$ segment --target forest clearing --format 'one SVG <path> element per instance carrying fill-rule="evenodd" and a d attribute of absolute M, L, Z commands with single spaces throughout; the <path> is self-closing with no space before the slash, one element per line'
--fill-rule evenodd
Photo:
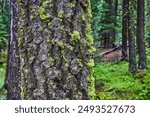
<path fill-rule="evenodd" d="M 150 0 L 70 0 L 45 0 L 41 1 L 27 0 L 23 1 L 15 0 L 0 0 L 0 100 L 8 99 L 9 100 L 87 100 L 91 99 L 98 100 L 150 100 Z"/>

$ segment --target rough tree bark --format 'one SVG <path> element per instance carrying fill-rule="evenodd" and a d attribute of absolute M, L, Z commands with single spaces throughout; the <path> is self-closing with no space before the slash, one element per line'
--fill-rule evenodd
<path fill-rule="evenodd" d="M 128 33 L 129 47 L 129 71 L 133 73 L 135 73 L 137 71 L 136 60 L 135 44 L 135 40 L 133 34 L 133 30 L 134 26 L 133 28 L 134 25 L 132 25 L 132 20 L 133 22 L 132 17 L 133 12 L 132 14 L 133 11 L 132 6 L 132 1 L 131 0 L 127 0 L 128 8 L 128 13 L 129 11 L 128 16 Z"/>
<path fill-rule="evenodd" d="M 6 76 L 7 78 L 5 82 L 5 88 L 10 90 L 7 91 L 7 98 L 10 99 L 21 99 L 20 94 L 20 90 L 21 92 L 20 87 L 20 62 L 18 46 L 17 37 L 16 33 L 17 33 L 18 28 L 17 24 L 18 20 L 17 11 L 17 1 L 15 0 L 11 0 L 10 4 L 9 2 L 10 11 L 9 15 L 10 20 L 9 37 L 9 44 L 8 48 L 9 46 L 8 53 L 9 53 L 8 56 L 7 72 Z"/>
<path fill-rule="evenodd" d="M 122 54 L 125 60 L 126 58 L 127 60 L 127 47 L 128 33 L 128 1 L 127 0 L 123 0 L 122 11 L 123 11 L 122 16 Z"/>
<path fill-rule="evenodd" d="M 146 17 L 148 23 L 150 19 L 150 0 L 146 0 L 148 1 L 145 3 L 147 6 L 146 11 L 147 11 L 146 16 L 147 14 L 147 19 Z M 146 41 L 147 39 L 149 49 L 150 47 L 150 23 L 149 23 L 146 28 L 147 32 L 148 30 Z M 148 4 L 146 4 L 146 3 L 147 3 Z"/>
<path fill-rule="evenodd" d="M 115 0 L 114 3 L 114 12 L 115 20 L 114 25 L 116 29 L 117 27 L 117 22 L 118 10 L 118 0 Z M 115 34 L 114 35 L 115 39 L 113 40 L 116 40 L 116 36 L 117 32 L 115 29 Z"/>
<path fill-rule="evenodd" d="M 145 69 L 147 68 L 146 57 L 145 43 L 144 34 L 144 0 L 137 0 L 137 44 L 139 56 L 139 60 L 138 67 L 141 69 Z"/>
<path fill-rule="evenodd" d="M 16 10 L 17 17 L 11 17 L 11 24 L 13 18 L 14 22 L 14 26 L 18 28 L 12 30 L 12 32 L 15 33 L 18 46 L 20 62 L 16 62 L 20 64 L 15 68 L 9 69 L 13 62 L 9 56 L 9 60 L 8 72 L 7 81 L 8 99 L 13 99 L 11 95 L 16 95 L 12 89 L 17 89 L 20 91 L 16 91 L 18 96 L 16 99 L 55 99 L 90 99 L 91 96 L 94 95 L 94 79 L 92 75 L 92 68 L 94 65 L 93 55 L 91 54 L 96 50 L 93 46 L 93 39 L 91 35 L 91 16 L 90 0 L 38 0 L 16 0 L 13 10 L 17 9 Z M 13 70 L 19 71 L 19 78 L 14 75 L 10 76 Z M 10 43 L 10 47 L 13 45 Z M 20 70 L 15 70 L 18 68 Z"/>

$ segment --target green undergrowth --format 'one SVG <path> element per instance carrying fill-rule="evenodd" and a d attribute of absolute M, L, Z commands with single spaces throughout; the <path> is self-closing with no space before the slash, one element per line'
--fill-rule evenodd
<path fill-rule="evenodd" d="M 5 76 L 6 68 L 6 64 L 2 64 L 1 66 L 0 64 L 0 100 L 7 98 L 6 97 L 6 92 L 3 86 L 4 84 Z"/>
<path fill-rule="evenodd" d="M 94 68 L 94 76 L 96 79 L 96 99 L 106 100 L 123 99 L 130 100 L 135 99 L 135 100 L 139 99 L 143 100 L 144 99 L 150 99 L 150 69 L 146 70 L 142 71 L 138 71 L 137 73 L 133 74 L 129 73 L 128 70 L 128 63 L 126 62 L 121 62 L 116 64 L 110 63 L 96 63 L 96 64 Z M 148 64 L 150 65 L 150 59 L 148 56 Z M 150 68 L 150 66 L 148 67 Z"/>

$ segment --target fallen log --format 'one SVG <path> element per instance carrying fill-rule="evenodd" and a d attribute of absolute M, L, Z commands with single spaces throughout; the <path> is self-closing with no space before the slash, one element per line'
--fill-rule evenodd
<path fill-rule="evenodd" d="M 116 47 L 111 49 L 107 51 L 101 53 L 101 56 L 103 56 L 115 51 L 122 48 L 120 47 L 122 46 L 118 46 Z"/>
<path fill-rule="evenodd" d="M 123 58 L 121 57 L 123 55 L 120 53 L 121 52 L 121 45 L 114 48 L 110 49 L 106 51 L 101 53 L 98 53 L 94 55 L 94 57 L 96 61 L 103 61 L 104 60 L 104 61 L 106 62 L 106 61 L 109 61 L 110 62 L 110 61 L 114 61 L 115 60 L 116 61 L 116 60 L 118 61 Z M 119 53 L 115 51 L 118 51 L 119 50 Z M 106 60 L 107 58 L 108 60 Z M 120 57 L 121 57 L 121 58 Z M 109 59 L 110 59 L 110 60 Z M 111 59 L 112 59 L 112 60 Z M 106 60 L 106 61 L 105 61 Z"/>

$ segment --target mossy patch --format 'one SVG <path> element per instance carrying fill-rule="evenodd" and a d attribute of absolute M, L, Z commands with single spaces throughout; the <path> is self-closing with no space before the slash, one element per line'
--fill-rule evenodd
<path fill-rule="evenodd" d="M 95 63 L 94 65 L 94 59 L 90 59 L 88 63 L 87 62 L 87 66 L 91 68 L 94 67 Z"/>
<path fill-rule="evenodd" d="M 71 35 L 73 41 L 76 41 L 80 39 L 80 33 L 77 31 L 73 31 L 73 33 Z"/>
<path fill-rule="evenodd" d="M 91 99 L 95 99 L 96 94 L 95 93 L 95 77 L 94 79 L 93 75 L 89 75 L 87 79 L 88 79 L 88 85 L 89 83 L 88 88 L 88 95 Z"/>
<path fill-rule="evenodd" d="M 96 48 L 92 46 L 93 47 L 89 48 L 89 53 L 92 54 L 95 52 L 96 52 Z"/>
<path fill-rule="evenodd" d="M 150 94 L 149 89 L 148 87 L 150 86 L 149 73 L 150 71 L 148 70 L 141 74 L 140 72 L 133 74 L 129 73 L 128 68 L 128 63 L 126 62 L 121 62 L 117 64 L 107 63 L 96 63 L 93 74 L 96 79 L 96 82 L 100 81 L 101 83 L 101 87 L 100 89 L 96 89 L 97 95 L 96 93 L 97 97 L 96 99 L 106 99 L 104 100 L 113 99 L 134 99 L 149 99 Z"/>
<path fill-rule="evenodd" d="M 39 6 L 38 8 L 38 12 L 40 17 L 42 20 L 46 20 L 46 19 L 50 18 L 50 16 L 45 10 L 42 6 Z"/>
<path fill-rule="evenodd" d="M 62 19 L 63 17 L 63 11 L 61 9 L 58 13 L 58 17 Z"/>

